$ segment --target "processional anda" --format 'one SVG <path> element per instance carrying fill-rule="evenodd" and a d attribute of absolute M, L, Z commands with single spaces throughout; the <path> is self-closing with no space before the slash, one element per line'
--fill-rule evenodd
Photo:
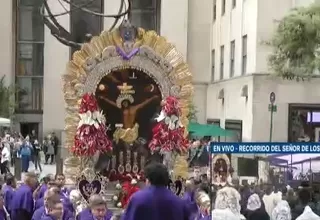
<path fill-rule="evenodd" d="M 189 144 L 187 137 L 187 132 L 189 108 L 193 96 L 192 75 L 182 56 L 170 42 L 153 31 L 147 31 L 133 26 L 125 20 L 119 28 L 111 32 L 103 31 L 100 36 L 93 37 L 91 42 L 84 44 L 81 49 L 73 54 L 72 60 L 68 63 L 66 71 L 63 77 L 63 89 L 66 106 L 65 129 L 66 138 L 64 146 L 70 150 L 72 155 L 65 160 L 65 175 L 76 183 L 85 200 L 93 193 L 102 193 L 105 189 L 103 183 L 106 178 L 118 180 L 129 174 L 135 176 L 143 176 L 143 168 L 147 160 L 151 160 L 155 154 L 161 154 L 167 164 L 172 167 L 177 176 L 188 177 L 188 165 L 185 157 Z M 103 164 L 104 174 L 97 168 L 97 163 Z M 175 159 L 175 164 L 171 159 Z"/>

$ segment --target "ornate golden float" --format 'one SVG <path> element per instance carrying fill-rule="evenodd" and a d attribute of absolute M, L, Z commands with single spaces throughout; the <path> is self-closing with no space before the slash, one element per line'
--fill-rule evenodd
<path fill-rule="evenodd" d="M 100 36 L 94 37 L 90 42 L 83 45 L 81 50 L 74 53 L 72 59 L 67 66 L 66 72 L 63 77 L 63 88 L 66 107 L 65 128 L 66 138 L 64 144 L 66 148 L 72 148 L 80 119 L 79 114 L 80 103 L 84 94 L 94 94 L 105 116 L 109 129 L 109 137 L 113 137 L 114 150 L 119 142 L 121 145 L 108 164 L 108 169 L 121 172 L 127 169 L 133 171 L 141 170 L 146 157 L 136 150 L 135 145 L 144 145 L 148 140 L 148 134 L 143 134 L 151 130 L 151 122 L 145 123 L 146 120 L 151 120 L 147 113 L 147 108 L 153 108 L 152 113 L 159 114 L 159 109 L 153 106 L 160 107 L 160 101 L 172 95 L 178 99 L 181 112 L 180 120 L 183 126 L 187 128 L 189 108 L 193 93 L 192 76 L 186 63 L 173 44 L 169 43 L 166 39 L 155 32 L 134 27 L 126 20 L 119 28 L 111 32 L 102 32 Z M 94 163 L 86 158 L 71 156 L 65 162 L 65 172 L 68 176 L 81 173 L 84 169 L 89 167 L 93 169 Z M 178 174 L 186 177 L 187 173 L 186 163 L 182 162 L 183 166 L 174 166 L 179 167 Z M 185 161 L 183 156 L 179 155 L 178 161 Z M 183 135 L 187 136 L 186 128 Z"/>

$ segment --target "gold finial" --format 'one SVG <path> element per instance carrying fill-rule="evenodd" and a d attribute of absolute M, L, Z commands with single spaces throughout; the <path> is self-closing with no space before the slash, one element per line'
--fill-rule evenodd
<path fill-rule="evenodd" d="M 126 84 L 128 83 L 123 83 L 123 84 L 116 87 L 120 90 L 121 94 L 132 94 L 136 91 L 133 90 L 133 86 Z"/>

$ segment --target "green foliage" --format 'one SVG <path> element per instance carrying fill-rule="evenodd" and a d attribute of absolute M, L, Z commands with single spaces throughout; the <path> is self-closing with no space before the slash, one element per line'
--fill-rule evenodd
<path fill-rule="evenodd" d="M 7 86 L 5 82 L 5 76 L 3 76 L 0 80 L 0 117 L 7 118 L 11 119 L 13 117 L 16 104 L 15 101 L 15 93 L 16 91 L 15 86 Z"/>
<path fill-rule="evenodd" d="M 188 120 L 192 122 L 197 122 L 197 114 L 196 116 L 197 112 L 197 109 L 195 105 L 191 102 L 189 105 L 189 109 Z"/>
<path fill-rule="evenodd" d="M 272 54 L 269 58 L 269 65 L 276 75 L 280 76 L 286 79 L 291 79 L 302 80 L 310 78 L 318 74 L 316 70 L 320 70 L 320 47 L 319 49 L 320 41 L 320 5 L 318 2 L 307 7 L 296 8 L 288 15 L 281 20 L 277 29 L 272 39 L 269 43 L 274 49 Z"/>

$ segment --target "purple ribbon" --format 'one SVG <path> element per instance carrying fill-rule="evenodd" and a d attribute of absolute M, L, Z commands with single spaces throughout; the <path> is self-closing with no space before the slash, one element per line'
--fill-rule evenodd
<path fill-rule="evenodd" d="M 119 47 L 116 48 L 119 55 L 121 55 L 121 57 L 125 60 L 129 60 L 139 52 L 140 48 L 136 48 L 134 49 L 128 54 Z"/>

